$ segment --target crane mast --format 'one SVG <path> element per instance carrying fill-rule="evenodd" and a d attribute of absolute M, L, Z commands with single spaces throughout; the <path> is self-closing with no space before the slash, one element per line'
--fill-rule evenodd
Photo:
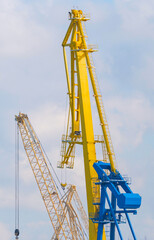
<path fill-rule="evenodd" d="M 91 116 L 91 108 L 89 92 L 88 75 L 89 74 L 93 91 L 93 95 L 95 99 L 103 135 L 104 137 L 104 141 L 108 156 L 111 166 L 113 172 L 116 172 L 115 155 L 111 138 L 107 121 L 106 117 L 101 93 L 97 79 L 96 74 L 95 67 L 93 62 L 92 53 L 96 51 L 95 46 L 93 45 L 88 45 L 86 41 L 87 35 L 84 23 L 86 21 L 90 18 L 80 10 L 74 10 L 74 8 L 70 14 L 69 12 L 71 22 L 64 39 L 62 44 L 63 48 L 65 66 L 69 97 L 72 120 L 71 126 L 72 130 L 71 135 L 72 139 L 75 138 L 80 137 L 80 117 L 81 119 L 81 129 L 82 127 L 82 122 L 83 114 L 89 117 Z M 71 63 L 71 74 L 69 74 L 66 52 L 66 47 L 70 47 Z M 88 107 L 90 108 L 89 112 L 85 112 L 85 107 L 83 101 L 83 99 L 85 102 L 88 97 L 86 104 L 86 111 Z M 63 164 L 68 162 L 68 154 L 66 159 L 64 159 Z M 90 125 L 84 125 L 86 129 Z M 93 120 L 89 120 L 89 124 Z"/>
<path fill-rule="evenodd" d="M 69 20 L 71 21 L 63 41 L 62 43 L 68 91 L 69 99 L 69 108 L 68 121 L 66 135 L 63 135 L 62 142 L 61 161 L 58 162 L 58 167 L 63 169 L 65 164 L 67 168 L 74 168 L 75 145 L 79 144 L 83 145 L 84 164 L 86 185 L 88 211 L 90 219 L 89 220 L 89 240 L 106 240 L 106 235 L 104 228 L 105 224 L 110 224 L 110 240 L 115 240 L 115 227 L 117 228 L 120 238 L 122 237 L 119 228 L 119 224 L 122 223 L 121 218 L 117 220 L 117 214 L 125 213 L 129 223 L 128 213 L 135 213 L 135 209 L 139 207 L 141 203 L 141 197 L 137 194 L 133 194 L 127 183 L 122 177 L 116 168 L 115 155 L 111 138 L 103 104 L 102 97 L 96 75 L 95 67 L 93 63 L 92 53 L 96 51 L 95 46 L 87 44 L 87 35 L 84 23 L 89 20 L 89 16 L 85 14 L 80 10 L 73 9 L 69 14 Z M 88 76 L 90 80 L 99 118 L 102 134 L 101 136 L 95 136 L 93 126 Z M 102 144 L 103 150 L 103 159 L 99 160 L 98 161 L 95 144 L 99 142 Z M 124 209 L 117 212 L 116 208 L 116 204 L 122 201 L 123 198 L 124 203 L 117 206 Z M 68 60 L 66 48 L 69 48 L 70 56 L 70 60 Z M 111 189 L 111 203 L 107 193 Z M 119 189 L 119 185 L 122 187 L 125 193 L 121 193 Z M 105 219 L 105 214 L 110 215 L 109 219 Z M 135 236 L 130 223 L 129 225 L 133 235 Z M 106 209 L 106 201 L 109 205 L 109 209 Z M 99 167 L 99 162 L 103 164 Z M 101 178 L 103 174 L 106 178 Z M 70 123 L 70 132 L 69 129 L 69 121 Z M 129 204 L 125 204 L 126 200 Z M 128 210 L 132 207 L 132 211 Z"/>
<path fill-rule="evenodd" d="M 58 239 L 75 240 L 80 239 L 84 240 L 85 239 L 83 231 L 80 222 L 77 217 L 77 215 L 71 204 L 71 200 L 73 196 L 74 191 L 72 191 L 73 187 L 69 189 L 69 191 L 65 195 L 65 199 L 60 199 L 58 191 L 54 180 L 49 169 L 44 153 L 39 140 L 26 114 L 19 113 L 16 119 L 20 132 L 23 144 L 31 167 L 34 175 L 41 194 L 43 200 L 54 230 L 54 234 L 52 238 L 54 240 Z M 69 207 L 71 211 L 70 221 L 68 220 L 67 215 L 66 208 L 69 201 Z M 74 225 L 71 227 L 70 222 Z"/>
<path fill-rule="evenodd" d="M 76 190 L 76 188 L 75 188 L 73 197 L 76 203 L 78 211 L 79 212 L 81 217 L 83 221 L 83 223 L 87 232 L 89 231 L 89 224 L 87 216 L 82 204 L 82 203 L 78 194 Z"/>
<path fill-rule="evenodd" d="M 65 216 L 68 216 L 69 221 L 73 234 L 75 238 L 76 239 L 85 240 L 83 239 L 88 238 L 88 233 L 89 227 L 87 226 L 88 220 L 88 218 L 84 210 L 80 199 L 76 190 L 76 186 L 72 185 L 71 184 L 68 188 L 67 192 L 62 196 L 61 200 L 64 204 L 65 215 L 62 216 L 63 221 L 65 218 Z M 82 227 L 78 216 L 72 204 L 72 200 L 74 199 L 75 204 L 77 205 L 77 209 L 82 219 L 84 226 L 86 232 L 85 233 Z M 56 239 L 56 233 L 54 233 L 51 239 L 54 240 Z M 61 225 L 58 226 L 59 232 L 61 229 Z"/>
<path fill-rule="evenodd" d="M 97 214 L 99 210 L 99 206 L 92 203 L 100 201 L 100 186 L 94 184 L 97 180 L 97 174 L 92 165 L 97 161 L 95 145 L 96 142 L 94 134 L 92 116 L 90 98 L 88 76 L 88 72 L 90 77 L 90 78 L 96 103 L 100 121 L 100 124 L 102 128 L 103 139 L 102 142 L 104 146 L 106 154 L 106 161 L 110 161 L 113 173 L 116 171 L 115 166 L 115 156 L 112 143 L 106 118 L 103 104 L 99 87 L 96 76 L 95 69 L 92 58 L 92 54 L 95 50 L 92 45 L 87 45 L 86 39 L 87 35 L 85 29 L 84 22 L 90 19 L 80 10 L 74 10 L 74 8 L 70 14 L 69 12 L 71 22 L 63 41 L 62 45 L 63 47 L 64 59 L 66 74 L 67 81 L 71 115 L 71 132 L 68 137 L 68 133 L 66 134 L 66 138 L 63 142 L 70 140 L 67 148 L 62 156 L 62 159 L 58 167 L 64 167 L 64 164 L 69 167 L 70 166 L 69 157 L 71 160 L 71 153 L 76 143 L 77 144 L 83 144 L 83 151 L 84 159 L 85 173 L 87 196 L 88 210 L 89 214 Z M 94 225 L 90 220 L 89 225 L 89 239 L 92 240 L 97 238 L 97 224 Z M 69 70 L 67 62 L 66 47 L 69 47 L 70 51 L 71 61 L 71 72 L 69 75 Z M 105 232 L 103 238 L 105 240 Z M 81 129 L 79 128 L 81 123 Z"/>

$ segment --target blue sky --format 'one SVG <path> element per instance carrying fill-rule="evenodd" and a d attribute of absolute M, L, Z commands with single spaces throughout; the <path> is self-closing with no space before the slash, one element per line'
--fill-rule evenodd
<path fill-rule="evenodd" d="M 38 0 L 40 1 L 0 0 L 0 27 L 1 31 L 0 46 L 0 91 L 1 127 L 0 146 L 1 159 L 0 178 L 0 231 L 2 240 L 9 240 L 14 239 L 14 147 L 15 130 L 14 115 L 20 111 L 27 113 L 38 135 L 55 167 L 60 154 L 60 141 L 64 128 L 64 124 L 67 94 L 66 83 L 61 44 L 69 24 L 68 13 L 74 6 L 90 14 L 91 20 L 86 23 L 89 43 L 98 45 L 99 51 L 94 54 L 94 60 L 108 120 L 117 160 L 118 166 L 121 172 L 129 175 L 132 179 L 132 189 L 142 195 L 142 206 L 137 216 L 132 219 L 137 236 L 139 240 L 154 239 L 154 212 L 152 204 L 154 200 L 154 194 L 151 187 L 154 182 L 153 172 L 154 166 L 153 158 L 154 154 L 154 61 L 154 2 L 150 0 L 145 0 L 86 1 Z M 51 226 L 24 152 L 21 144 L 20 157 L 20 192 L 21 196 L 20 217 L 21 239 L 35 239 L 39 240 L 50 239 L 51 235 Z M 79 182 L 78 190 L 85 205 L 85 192 L 81 149 L 77 149 L 77 158 L 73 172 L 68 171 L 68 180 L 73 179 L 74 183 Z"/>

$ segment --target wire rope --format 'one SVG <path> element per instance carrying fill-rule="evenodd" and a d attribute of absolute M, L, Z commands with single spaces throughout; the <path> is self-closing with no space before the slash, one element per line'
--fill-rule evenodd
<path fill-rule="evenodd" d="M 18 239 L 19 233 L 19 128 L 17 123 L 15 121 L 15 233 L 16 239 Z"/>

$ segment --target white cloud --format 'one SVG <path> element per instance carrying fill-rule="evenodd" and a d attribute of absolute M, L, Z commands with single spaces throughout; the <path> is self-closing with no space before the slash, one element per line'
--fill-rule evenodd
<path fill-rule="evenodd" d="M 0 231 L 1 239 L 6 240 L 10 240 L 11 238 L 11 233 L 7 225 L 1 222 L 0 223 Z"/>
<path fill-rule="evenodd" d="M 110 4 L 104 2 L 98 3 L 96 4 L 95 2 L 91 1 L 87 0 L 89 1 L 83 2 L 83 3 L 85 10 L 83 8 L 83 12 L 89 15 L 90 15 L 90 19 L 92 20 L 92 23 L 90 24 L 95 23 L 99 24 L 99 23 L 104 21 L 105 20 L 110 16 L 111 12 L 113 13 Z"/>
<path fill-rule="evenodd" d="M 35 181 L 32 171 L 30 166 L 29 161 L 27 157 L 26 152 L 21 152 L 20 150 L 20 171 L 19 169 L 20 175 L 20 179 L 25 183 L 23 184 L 30 185 L 31 185 L 32 182 Z"/>
<path fill-rule="evenodd" d="M 144 230 L 144 235 L 148 238 L 144 238 L 148 240 L 149 239 L 154 239 L 154 233 L 152 229 L 153 229 L 154 223 L 154 218 L 151 216 L 147 214 L 144 216 L 143 217 L 142 222 Z"/>
<path fill-rule="evenodd" d="M 145 221 L 148 225 L 149 227 L 153 227 L 154 225 L 154 218 L 150 217 L 149 217 L 145 219 Z"/>
<path fill-rule="evenodd" d="M 18 0 L 2 0 L 0 3 L 0 27 L 1 31 L 0 50 L 1 55 L 17 57 L 15 56 L 27 56 L 32 55 L 37 52 L 39 52 L 46 48 L 49 43 L 51 44 L 51 37 L 47 29 L 42 25 L 38 22 L 34 11 L 30 5 L 27 5 L 22 2 Z"/>
<path fill-rule="evenodd" d="M 113 97 L 107 100 L 105 105 L 109 116 L 109 124 L 111 131 L 111 136 L 113 136 L 113 142 L 116 147 L 120 150 L 122 150 L 124 146 L 137 146 L 142 142 L 144 134 L 145 133 L 147 129 L 154 129 L 154 109 L 147 98 L 143 96 L 136 96 L 125 98 L 126 97 L 122 97 L 118 96 L 120 97 Z"/>
<path fill-rule="evenodd" d="M 4 188 L 1 187 L 0 190 L 0 208 L 7 207 L 13 207 L 14 205 L 14 192 L 12 191 L 13 190 L 8 188 L 8 187 L 4 189 Z"/>
<path fill-rule="evenodd" d="M 62 135 L 64 126 L 66 126 L 66 120 L 64 109 L 62 109 L 59 107 L 54 103 L 51 102 L 49 103 L 41 106 L 37 109 L 32 111 L 29 115 L 30 120 L 32 124 L 32 125 L 40 138 L 41 139 L 46 139 L 46 140 L 50 138 L 50 140 L 54 140 L 59 134 L 60 138 L 61 136 Z"/>
<path fill-rule="evenodd" d="M 30 222 L 26 225 L 29 227 L 33 229 L 33 230 L 39 227 L 40 226 L 41 227 L 46 225 L 50 225 L 52 223 L 49 221 L 38 221 L 36 222 Z"/>
<path fill-rule="evenodd" d="M 116 8 L 117 12 L 121 18 L 121 20 L 122 28 L 125 34 L 129 39 L 129 40 L 133 40 L 137 38 L 145 38 L 150 37 L 154 38 L 154 24 L 153 20 L 154 16 L 154 3 L 152 0 L 144 1 L 145 0 L 137 1 L 130 0 L 124 1 L 116 0 Z"/>
<path fill-rule="evenodd" d="M 134 81 L 143 86 L 144 88 L 152 90 L 154 89 L 154 59 L 153 55 L 151 56 L 145 56 L 143 60 L 142 67 L 142 68 L 135 69 L 137 68 L 135 68 L 133 69 L 134 73 Z"/>
<path fill-rule="evenodd" d="M 31 183 L 33 184 L 31 184 L 33 188 L 32 192 L 29 193 L 28 191 L 26 194 L 26 189 L 24 189 L 24 184 L 22 190 L 20 190 L 20 204 L 21 208 L 26 209 L 30 209 L 40 211 L 46 211 L 41 195 L 38 189 L 37 188 L 36 184 Z M 30 191 L 30 188 L 29 189 Z"/>

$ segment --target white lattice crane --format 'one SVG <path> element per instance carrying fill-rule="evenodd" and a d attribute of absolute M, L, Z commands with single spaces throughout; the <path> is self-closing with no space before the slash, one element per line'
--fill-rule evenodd
<path fill-rule="evenodd" d="M 19 113 L 19 115 L 15 117 L 17 124 L 19 128 L 23 144 L 31 167 L 41 194 L 44 203 L 54 230 L 54 234 L 52 239 L 57 240 L 65 239 L 68 240 L 85 240 L 85 235 L 78 217 L 71 203 L 71 202 L 75 188 L 74 186 L 71 186 L 61 199 L 55 182 L 49 168 L 47 162 L 44 151 L 38 138 L 26 114 Z"/>

